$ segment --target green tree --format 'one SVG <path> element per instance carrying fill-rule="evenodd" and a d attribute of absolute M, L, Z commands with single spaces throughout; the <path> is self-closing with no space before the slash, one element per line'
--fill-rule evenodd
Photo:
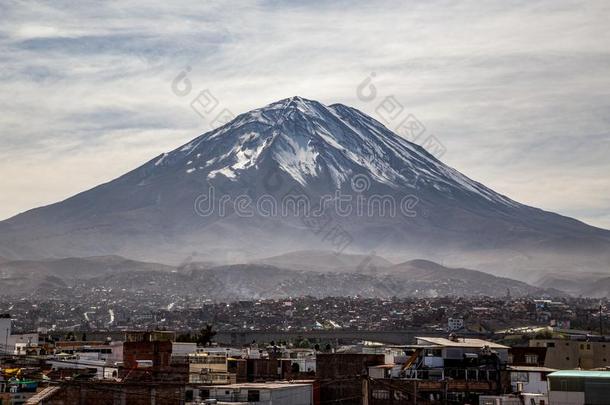
<path fill-rule="evenodd" d="M 217 333 L 217 332 L 213 330 L 213 325 L 209 324 L 206 324 L 206 326 L 200 330 L 196 340 L 197 344 L 203 346 L 207 346 L 211 343 L 213 338 Z"/>

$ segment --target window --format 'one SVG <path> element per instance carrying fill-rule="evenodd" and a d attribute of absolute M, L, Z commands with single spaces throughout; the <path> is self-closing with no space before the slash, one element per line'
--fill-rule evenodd
<path fill-rule="evenodd" d="M 585 378 L 563 378 L 561 379 L 549 377 L 550 382 L 549 387 L 551 391 L 577 392 L 581 393 L 585 391 Z M 607 403 L 607 401 L 589 401 L 587 398 L 587 403 L 596 404 Z M 592 387 L 588 387 L 586 391 L 591 392 Z M 606 387 L 606 392 L 608 391 Z"/>
<path fill-rule="evenodd" d="M 247 398 L 248 402 L 259 402 L 260 400 L 260 391 L 258 390 L 248 390 L 247 394 Z"/>
<path fill-rule="evenodd" d="M 462 354 L 463 354 L 462 350 L 457 348 L 447 348 L 445 357 L 448 359 L 461 359 L 463 358 Z"/>
<path fill-rule="evenodd" d="M 525 362 L 528 364 L 537 364 L 538 362 L 538 355 L 534 354 L 526 354 L 525 357 Z"/>
<path fill-rule="evenodd" d="M 387 390 L 378 390 L 378 389 L 372 391 L 372 398 L 374 399 L 385 400 L 390 399 L 390 392 Z"/>
<path fill-rule="evenodd" d="M 511 372 L 511 382 L 529 382 L 529 374 L 526 372 Z"/>
<path fill-rule="evenodd" d="M 210 393 L 209 389 L 200 389 L 199 394 L 200 399 L 208 399 L 210 397 Z"/>
<path fill-rule="evenodd" d="M 514 360 L 514 356 L 511 354 L 509 354 L 508 357 L 508 363 L 511 364 L 512 364 Z"/>
<path fill-rule="evenodd" d="M 555 342 L 547 342 L 547 347 L 553 348 L 554 346 L 555 348 Z"/>

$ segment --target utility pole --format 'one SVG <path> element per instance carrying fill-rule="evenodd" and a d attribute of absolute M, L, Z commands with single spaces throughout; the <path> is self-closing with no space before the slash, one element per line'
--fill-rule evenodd
<path fill-rule="evenodd" d="M 418 396 L 417 389 L 417 379 L 411 381 L 413 381 L 413 388 L 414 392 L 413 397 L 413 404 L 416 405 L 417 405 L 417 394 Z"/>
<path fill-rule="evenodd" d="M 600 300 L 599 305 L 599 336 L 604 336 L 604 324 L 602 318 L 602 303 Z"/>

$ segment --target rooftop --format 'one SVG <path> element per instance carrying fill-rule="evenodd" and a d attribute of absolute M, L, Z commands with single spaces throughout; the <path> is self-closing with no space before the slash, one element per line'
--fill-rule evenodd
<path fill-rule="evenodd" d="M 217 386 L 213 387 L 219 387 L 223 389 L 240 389 L 244 388 L 249 389 L 283 389 L 297 386 L 295 387 L 311 386 L 311 383 L 295 383 L 284 382 L 280 382 L 258 383 L 240 383 Z"/>
<path fill-rule="evenodd" d="M 576 370 L 562 370 L 551 373 L 547 377 L 559 378 L 561 377 L 570 378 L 610 378 L 610 371 L 598 371 Z"/>
<path fill-rule="evenodd" d="M 546 367 L 534 366 L 509 366 L 506 368 L 510 371 L 514 371 L 533 372 L 554 372 L 558 370 L 556 369 Z"/>
<path fill-rule="evenodd" d="M 453 340 L 445 338 L 433 337 L 416 337 L 417 341 L 422 341 L 426 343 L 444 347 L 454 347 L 477 348 L 482 348 L 486 346 L 492 349 L 509 349 L 509 347 L 503 345 L 488 341 L 480 339 L 472 338 L 456 338 L 456 340 Z"/>
<path fill-rule="evenodd" d="M 369 368 L 380 369 L 391 369 L 395 367 L 395 364 L 393 363 L 388 363 L 390 364 L 386 364 L 371 366 L 369 366 Z"/>

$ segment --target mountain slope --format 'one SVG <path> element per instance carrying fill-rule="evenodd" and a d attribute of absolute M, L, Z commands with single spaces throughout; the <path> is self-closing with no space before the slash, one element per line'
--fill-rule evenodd
<path fill-rule="evenodd" d="M 175 269 L 173 267 L 161 264 L 136 261 L 117 256 L 100 256 L 96 257 L 10 261 L 0 262 L 0 283 L 2 287 L 0 295 L 19 295 L 28 294 L 40 289 L 45 291 L 54 288 L 62 288 L 77 280 L 83 280 L 115 274 L 134 272 L 168 272 Z"/>
<path fill-rule="evenodd" d="M 96 257 L 81 259 L 76 258 L 53 260 L 11 262 L 5 266 L 0 266 L 0 281 L 5 287 L 0 294 L 23 297 L 32 294 L 43 296 L 51 294 L 55 297 L 71 296 L 77 291 L 88 291 L 93 288 L 114 292 L 117 298 L 124 295 L 147 293 L 183 297 L 188 296 L 223 301 L 311 296 L 316 297 L 343 296 L 354 296 L 388 298 L 393 296 L 404 297 L 463 296 L 504 296 L 509 288 L 512 296 L 564 296 L 562 292 L 532 286 L 519 281 L 494 276 L 471 270 L 446 268 L 435 263 L 421 260 L 409 262 L 365 273 L 356 271 L 350 266 L 351 272 L 339 271 L 340 267 L 333 267 L 332 271 L 305 271 L 300 268 L 277 267 L 264 264 L 238 264 L 212 267 L 192 263 L 184 267 L 174 267 L 153 263 L 139 262 L 118 257 Z M 346 255 L 342 263 L 355 259 Z"/>
<path fill-rule="evenodd" d="M 329 106 L 297 96 L 240 115 L 226 125 L 209 132 L 170 152 L 161 155 L 125 175 L 61 202 L 29 211 L 0 223 L 0 255 L 11 259 L 103 255 L 116 254 L 148 260 L 179 262 L 196 251 L 202 259 L 228 263 L 304 249 L 389 253 L 434 259 L 450 256 L 458 264 L 477 263 L 477 268 L 503 273 L 516 266 L 509 260 L 519 256 L 517 271 L 531 270 L 541 272 L 566 264 L 579 270 L 605 270 L 610 262 L 610 232 L 589 226 L 576 220 L 523 205 L 497 193 L 440 162 L 422 148 L 399 137 L 378 122 L 355 109 L 337 104 Z M 311 210 L 322 213 L 313 220 L 297 207 L 289 210 L 282 204 L 297 196 L 305 196 Z M 266 198 L 272 198 L 276 213 L 264 204 L 257 205 Z M 250 209 L 242 210 L 238 206 L 246 198 L 251 199 Z M 350 197 L 349 210 L 340 209 L 341 200 Z M 494 251 L 491 263 L 484 255 Z"/>
<path fill-rule="evenodd" d="M 388 268 L 394 264 L 382 257 L 370 254 L 369 255 L 355 254 L 345 254 L 335 253 L 328 251 L 305 250 L 303 251 L 296 251 L 258 260 L 254 263 L 260 264 L 264 264 L 296 270 L 307 271 L 330 272 L 361 272 L 373 267 L 383 269 Z"/>

